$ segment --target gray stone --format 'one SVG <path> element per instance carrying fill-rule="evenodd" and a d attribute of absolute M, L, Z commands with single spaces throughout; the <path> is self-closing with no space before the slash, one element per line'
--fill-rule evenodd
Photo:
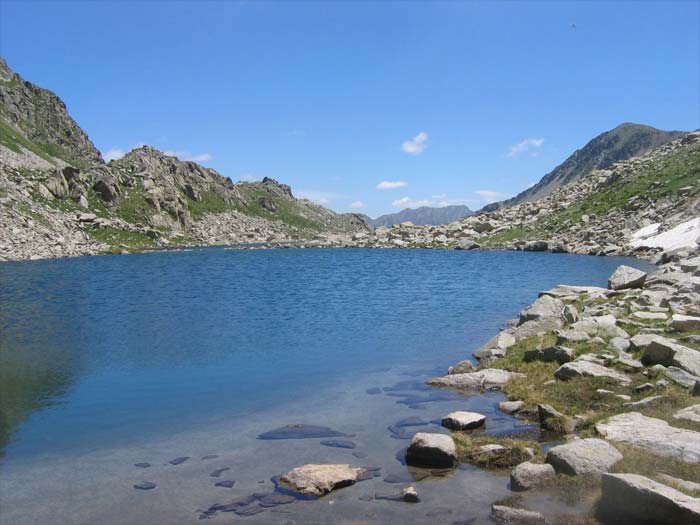
<path fill-rule="evenodd" d="M 674 366 L 680 368 L 693 375 L 700 376 L 700 352 L 696 350 L 686 347 L 666 338 L 658 337 L 647 346 L 642 357 L 642 362 L 647 365 L 660 364 L 666 366 Z"/>
<path fill-rule="evenodd" d="M 673 330 L 681 332 L 700 331 L 700 317 L 696 316 L 678 314 L 674 314 L 669 321 L 669 325 Z"/>
<path fill-rule="evenodd" d="M 631 381 L 629 377 L 624 374 L 595 363 L 583 361 L 574 361 L 563 365 L 554 372 L 557 379 L 565 381 L 577 377 L 588 377 L 605 378 L 621 385 L 628 385 Z"/>
<path fill-rule="evenodd" d="M 526 351 L 524 355 L 524 362 L 539 361 L 550 362 L 555 361 L 560 364 L 564 364 L 573 360 L 575 354 L 574 350 L 563 346 L 555 346 L 542 349 L 535 349 Z"/>
<path fill-rule="evenodd" d="M 631 344 L 630 340 L 618 337 L 615 337 L 610 340 L 609 344 L 609 348 L 618 353 L 619 354 L 626 352 L 629 348 Z"/>
<path fill-rule="evenodd" d="M 587 333 L 579 330 L 573 330 L 571 329 L 569 330 L 557 332 L 557 343 L 561 345 L 562 344 L 590 341 L 590 337 Z"/>
<path fill-rule="evenodd" d="M 466 430 L 476 428 L 483 426 L 486 420 L 486 416 L 475 412 L 455 411 L 442 418 L 442 424 L 443 426 L 452 430 Z"/>
<path fill-rule="evenodd" d="M 633 351 L 643 351 L 655 340 L 661 336 L 653 334 L 638 334 L 630 338 L 630 349 Z"/>
<path fill-rule="evenodd" d="M 645 416 L 638 412 L 631 412 L 616 415 L 595 425 L 597 433 L 612 441 L 621 442 L 653 453 L 660 456 L 671 457 L 689 463 L 700 463 L 700 433 L 691 430 L 675 428 L 662 420 Z"/>
<path fill-rule="evenodd" d="M 416 503 L 420 501 L 420 499 L 417 491 L 414 486 L 409 486 L 401 491 L 400 497 L 403 501 L 411 503 Z"/>
<path fill-rule="evenodd" d="M 564 308 L 564 303 L 560 300 L 547 295 L 540 297 L 531 305 L 519 313 L 520 325 L 528 321 L 536 321 L 541 319 L 550 317 L 557 318 L 561 318 Z"/>
<path fill-rule="evenodd" d="M 525 462 L 516 466 L 511 472 L 510 479 L 511 489 L 518 491 L 528 490 L 535 487 L 543 484 L 553 479 L 556 475 L 554 468 L 549 464 L 537 464 L 529 462 Z"/>
<path fill-rule="evenodd" d="M 683 490 L 690 491 L 700 491 L 700 483 L 697 483 L 677 478 L 664 474 L 659 474 L 657 477 L 664 483 L 676 488 Z"/>
<path fill-rule="evenodd" d="M 427 384 L 434 386 L 439 386 L 468 389 L 480 389 L 501 388 L 511 379 L 517 377 L 524 377 L 524 374 L 515 373 L 499 369 L 484 369 L 472 373 L 454 374 L 428 380 Z"/>
<path fill-rule="evenodd" d="M 686 388 L 693 388 L 699 381 L 700 383 L 700 378 L 681 369 L 680 368 L 671 366 L 672 367 L 665 368 L 664 372 L 667 378 L 680 385 Z M 663 365 L 654 365 L 660 367 Z"/>
<path fill-rule="evenodd" d="M 554 447 L 549 451 L 546 457 L 546 462 L 552 465 L 557 472 L 569 475 L 581 475 L 598 476 L 607 471 L 615 464 L 623 459 L 622 454 L 614 447 L 604 440 L 593 438 L 587 438 Z"/>
<path fill-rule="evenodd" d="M 517 327 L 513 334 L 517 342 L 518 341 L 554 332 L 563 328 L 563 319 L 560 317 L 544 317 L 539 319 L 525 322 Z"/>
<path fill-rule="evenodd" d="M 463 360 L 455 365 L 448 368 L 448 374 L 457 374 L 466 373 L 474 371 L 474 366 L 470 360 Z"/>
<path fill-rule="evenodd" d="M 339 488 L 354 484 L 364 469 L 353 467 L 348 464 L 308 464 L 296 468 L 281 477 L 280 481 L 289 488 L 301 494 L 309 496 L 321 496 Z"/>
<path fill-rule="evenodd" d="M 612 290 L 620 290 L 632 288 L 642 288 L 647 277 L 647 273 L 628 266 L 623 265 L 618 267 L 608 280 L 608 288 Z"/>
<path fill-rule="evenodd" d="M 602 490 L 599 510 L 605 521 L 612 523 L 622 519 L 629 522 L 650 523 L 676 525 L 700 525 L 700 499 L 691 497 L 667 486 L 640 475 L 632 474 L 603 474 L 602 479 Z"/>
<path fill-rule="evenodd" d="M 452 437 L 444 434 L 420 432 L 414 435 L 408 448 L 406 454 L 406 459 L 407 463 L 418 466 L 434 468 L 439 468 L 454 467 L 457 461 L 456 452 L 456 446 Z"/>
<path fill-rule="evenodd" d="M 538 414 L 540 425 L 544 429 L 556 432 L 569 433 L 575 431 L 575 421 L 571 418 L 563 414 L 550 405 L 544 404 L 538 404 Z"/>
<path fill-rule="evenodd" d="M 572 305 L 566 305 L 563 311 L 563 315 L 565 320 L 568 324 L 572 324 L 578 321 L 579 313 L 577 309 Z"/>
<path fill-rule="evenodd" d="M 509 401 L 499 402 L 498 406 L 500 410 L 508 414 L 513 414 L 518 412 L 525 407 L 525 402 L 517 400 L 519 401 Z"/>
<path fill-rule="evenodd" d="M 678 411 L 672 416 L 676 419 L 695 422 L 696 423 L 700 423 L 700 404 L 695 404 Z"/>
<path fill-rule="evenodd" d="M 491 516 L 494 521 L 501 523 L 506 523 L 520 525 L 546 525 L 546 521 L 544 517 L 541 513 L 533 511 L 494 504 L 492 508 Z"/>

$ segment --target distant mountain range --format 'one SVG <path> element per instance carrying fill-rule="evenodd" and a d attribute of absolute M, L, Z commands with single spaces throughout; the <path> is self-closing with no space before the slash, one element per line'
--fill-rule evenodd
<path fill-rule="evenodd" d="M 425 206 L 417 208 L 407 208 L 397 213 L 381 215 L 375 219 L 366 217 L 367 222 L 373 227 L 377 227 L 384 226 L 388 227 L 394 224 L 399 224 L 403 222 L 409 221 L 416 225 L 436 225 L 447 224 L 475 213 L 465 205 L 453 205 L 443 207 L 429 207 Z"/>
<path fill-rule="evenodd" d="M 680 137 L 687 132 L 677 131 L 663 131 L 649 126 L 632 123 L 623 123 L 612 130 L 602 133 L 591 140 L 582 148 L 576 151 L 552 171 L 544 176 L 538 183 L 510 199 L 490 204 L 481 209 L 482 212 L 494 211 L 505 206 L 511 206 L 525 202 L 532 202 L 543 198 L 559 188 L 577 181 L 589 174 L 594 170 L 607 168 L 616 162 L 629 159 L 642 154 Z"/>

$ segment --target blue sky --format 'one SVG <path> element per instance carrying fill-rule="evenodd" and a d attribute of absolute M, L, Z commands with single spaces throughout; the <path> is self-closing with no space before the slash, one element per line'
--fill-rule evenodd
<path fill-rule="evenodd" d="M 143 142 L 212 167 L 235 180 L 271 177 L 291 185 L 294 192 L 340 211 L 360 211 L 374 216 L 410 206 L 464 203 L 474 208 L 525 189 L 596 135 L 628 120 L 666 129 L 690 130 L 700 127 L 700 2 L 685 2 L 336 2 L 41 2 L 0 0 L 0 54 L 25 78 L 57 93 L 103 154 L 116 155 Z"/>

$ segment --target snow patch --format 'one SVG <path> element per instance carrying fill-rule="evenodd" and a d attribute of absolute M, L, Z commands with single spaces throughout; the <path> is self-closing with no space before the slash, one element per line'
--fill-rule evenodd
<path fill-rule="evenodd" d="M 696 239 L 700 238 L 700 217 L 682 223 L 671 229 L 662 233 L 657 233 L 661 225 L 659 224 L 653 224 L 642 228 L 634 232 L 630 243 L 632 247 L 660 248 L 667 251 L 688 247 L 696 247 Z"/>

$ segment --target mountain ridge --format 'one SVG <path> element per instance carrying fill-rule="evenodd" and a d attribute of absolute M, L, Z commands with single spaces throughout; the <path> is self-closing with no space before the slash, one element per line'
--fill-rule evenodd
<path fill-rule="evenodd" d="M 474 213 L 471 209 L 464 205 L 449 205 L 451 206 L 437 207 L 422 206 L 417 208 L 406 208 L 398 212 L 390 214 L 384 214 L 373 219 L 368 218 L 368 223 L 373 227 L 390 226 L 394 224 L 399 224 L 407 221 L 417 225 L 437 225 L 449 223 L 470 215 Z"/>
<path fill-rule="evenodd" d="M 535 184 L 512 198 L 490 204 L 480 209 L 479 213 L 494 211 L 500 208 L 538 200 L 545 197 L 557 189 L 577 181 L 588 175 L 594 170 L 606 169 L 616 162 L 630 159 L 683 136 L 686 131 L 666 131 L 635 123 L 625 122 L 610 130 L 602 133 L 590 140 L 581 148 L 576 150 L 560 164 L 544 176 Z"/>

